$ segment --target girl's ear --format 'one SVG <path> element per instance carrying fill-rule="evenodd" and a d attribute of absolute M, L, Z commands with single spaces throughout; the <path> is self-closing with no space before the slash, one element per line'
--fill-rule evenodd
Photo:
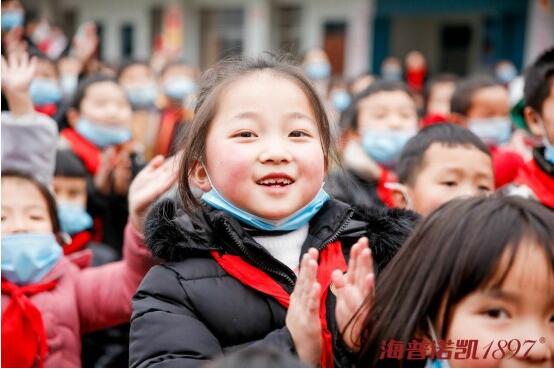
<path fill-rule="evenodd" d="M 391 192 L 392 198 L 394 205 L 394 207 L 404 209 L 408 208 L 408 202 L 406 198 L 406 195 L 407 191 L 402 184 L 398 184 L 397 183 L 398 187 L 390 187 L 389 189 Z M 399 187 L 402 186 L 403 188 Z"/>
<path fill-rule="evenodd" d="M 525 121 L 531 132 L 534 136 L 544 137 L 545 134 L 543 125 L 542 125 L 537 112 L 532 108 L 528 106 L 524 108 L 524 112 L 523 113 Z"/>
<path fill-rule="evenodd" d="M 210 180 L 209 180 L 207 171 L 204 166 L 200 161 L 196 161 L 193 165 L 193 168 L 189 177 L 193 184 L 204 192 L 208 192 L 211 188 Z"/>
<path fill-rule="evenodd" d="M 70 126 L 71 127 L 75 127 L 76 124 L 79 118 L 79 114 L 75 108 L 69 108 L 66 114 L 68 123 Z"/>

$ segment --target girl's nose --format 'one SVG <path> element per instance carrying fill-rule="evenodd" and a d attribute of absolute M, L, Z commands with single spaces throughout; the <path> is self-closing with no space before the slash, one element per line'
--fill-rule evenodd
<path fill-rule="evenodd" d="M 268 142 L 266 146 L 260 154 L 258 159 L 263 163 L 272 163 L 276 164 L 287 163 L 292 161 L 292 156 L 283 143 L 277 140 L 273 140 L 270 142 Z"/>
<path fill-rule="evenodd" d="M 29 228 L 26 221 L 24 217 L 18 216 L 14 216 L 13 220 L 10 225 L 9 230 L 10 233 L 25 233 L 29 231 Z"/>

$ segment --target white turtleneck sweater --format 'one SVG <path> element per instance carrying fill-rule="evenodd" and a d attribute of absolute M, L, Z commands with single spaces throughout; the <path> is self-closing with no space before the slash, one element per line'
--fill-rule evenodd
<path fill-rule="evenodd" d="M 309 223 L 298 229 L 278 236 L 263 236 L 253 237 L 256 241 L 268 251 L 273 257 L 289 267 L 292 270 L 296 272 L 299 262 L 301 250 L 302 246 L 308 235 Z"/>

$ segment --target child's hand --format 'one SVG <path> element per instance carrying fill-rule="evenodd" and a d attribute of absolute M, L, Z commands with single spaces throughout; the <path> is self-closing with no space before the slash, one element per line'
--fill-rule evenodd
<path fill-rule="evenodd" d="M 99 41 L 96 26 L 93 22 L 88 22 L 81 25 L 78 32 L 73 39 L 73 53 L 76 58 L 83 64 L 84 64 L 91 60 L 94 54 L 98 47 Z"/>
<path fill-rule="evenodd" d="M 115 164 L 112 171 L 113 191 L 115 194 L 123 196 L 127 195 L 131 181 L 132 177 L 132 164 L 129 152 L 127 151 L 121 151 L 118 155 L 117 153 Z"/>
<path fill-rule="evenodd" d="M 312 248 L 303 256 L 300 267 L 299 275 L 293 292 L 290 297 L 290 302 L 286 317 L 286 325 L 291 335 L 295 345 L 296 350 L 300 359 L 305 362 L 317 366 L 320 362 L 322 346 L 322 336 L 319 315 L 321 286 L 316 280 L 318 264 L 317 263 L 318 254 L 317 250 Z"/>
<path fill-rule="evenodd" d="M 343 340 L 350 349 L 358 350 L 360 346 L 359 339 L 364 321 L 369 311 L 370 306 L 363 304 L 369 296 L 373 297 L 374 291 L 374 283 L 373 262 L 368 244 L 368 239 L 364 237 L 359 239 L 357 243 L 352 246 L 350 253 L 350 258 L 348 266 L 347 273 L 343 275 L 341 271 L 335 270 L 332 275 L 332 280 L 335 287 L 335 292 L 337 300 L 335 313 L 339 330 L 343 335 Z M 362 309 L 353 322 L 349 323 L 361 306 Z"/>
<path fill-rule="evenodd" d="M 7 94 L 16 93 L 23 94 L 27 94 L 28 92 L 31 81 L 36 71 L 37 61 L 35 57 L 29 59 L 29 55 L 26 53 L 11 53 L 8 58 L 8 62 L 3 56 L 1 61 L 2 71 L 1 76 L 2 88 Z"/>
<path fill-rule="evenodd" d="M 164 160 L 163 156 L 160 155 L 153 158 L 143 170 L 139 172 L 130 185 L 128 198 L 129 202 L 129 220 L 135 229 L 142 234 L 144 227 L 144 219 L 149 208 L 152 203 L 175 183 L 177 178 L 177 172 L 178 155 Z"/>
<path fill-rule="evenodd" d="M 94 184 L 97 190 L 101 193 L 105 195 L 109 194 L 111 190 L 111 186 L 110 179 L 111 173 L 114 167 L 114 163 L 117 155 L 116 152 L 115 147 L 107 147 L 102 153 L 101 162 L 98 168 L 94 177 Z"/>

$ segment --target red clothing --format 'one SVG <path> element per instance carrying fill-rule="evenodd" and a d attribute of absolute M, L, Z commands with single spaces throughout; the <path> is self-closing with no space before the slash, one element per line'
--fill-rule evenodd
<path fill-rule="evenodd" d="M 151 265 L 151 253 L 145 246 L 142 236 L 128 224 L 125 231 L 123 260 L 98 267 L 85 267 L 78 262 L 80 252 L 62 258 L 58 263 L 38 284 L 44 284 L 56 280 L 56 284 L 49 290 L 45 290 L 31 295 L 26 298 L 40 312 L 48 350 L 44 362 L 44 367 L 81 367 L 81 334 L 102 329 L 126 322 L 131 318 L 131 299 L 143 277 Z M 1 298 L 2 318 L 2 334 L 9 327 L 4 324 L 4 314 L 12 301 L 12 295 L 2 290 Z M 2 351 L 9 340 L 2 339 Z M 23 354 L 18 351 L 9 353 L 11 355 Z M 81 252 L 91 254 L 88 249 Z"/>
<path fill-rule="evenodd" d="M 37 112 L 45 114 L 53 118 L 56 113 L 58 108 L 57 104 L 53 103 L 52 104 L 40 105 L 35 105 L 34 107 Z"/>
<path fill-rule="evenodd" d="M 102 153 L 99 148 L 78 133 L 72 128 L 66 128 L 61 132 L 61 136 L 65 138 L 69 143 L 73 152 L 84 164 L 89 173 L 94 175 L 100 166 L 102 158 Z"/>
<path fill-rule="evenodd" d="M 508 149 L 492 146 L 490 148 L 492 156 L 494 174 L 495 178 L 495 187 L 499 188 L 509 183 L 512 183 L 516 178 L 520 169 L 523 168 L 525 164 L 523 158 L 516 152 Z"/>
<path fill-rule="evenodd" d="M 524 185 L 531 190 L 537 199 L 543 204 L 550 208 L 554 208 L 554 177 L 543 170 L 539 165 L 535 159 L 533 159 L 520 169 L 518 176 L 514 182 L 515 184 Z"/>
<path fill-rule="evenodd" d="M 392 191 L 384 185 L 390 182 L 397 182 L 396 176 L 391 172 L 382 167 L 382 173 L 380 177 L 377 182 L 377 188 L 376 188 L 379 198 L 383 203 L 383 204 L 389 208 L 393 208 L 395 207 L 392 195 Z"/>

